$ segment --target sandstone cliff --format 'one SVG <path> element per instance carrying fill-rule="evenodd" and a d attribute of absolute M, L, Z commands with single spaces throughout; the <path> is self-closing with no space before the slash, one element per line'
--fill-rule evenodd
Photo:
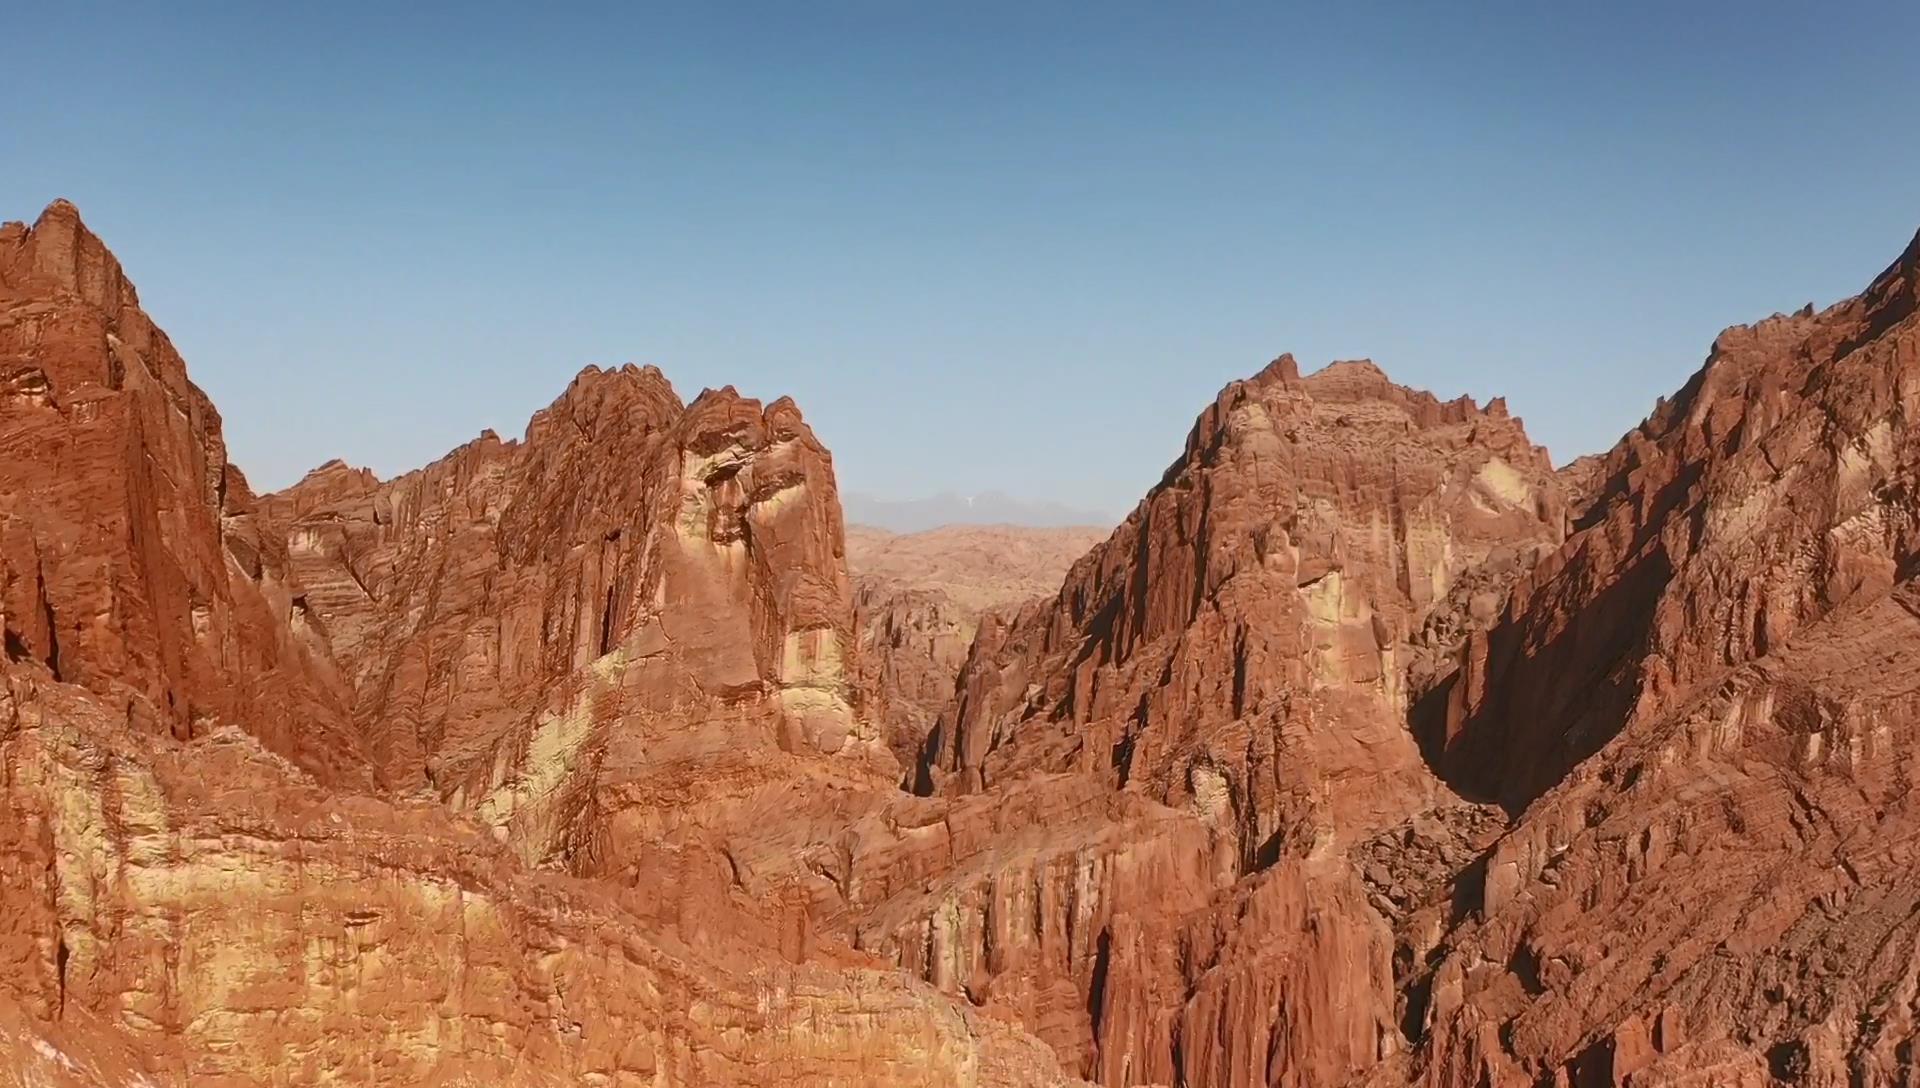
<path fill-rule="evenodd" d="M 829 461 L 788 401 L 763 407 L 723 389 L 683 406 L 654 371 L 587 372 L 513 444 L 487 436 L 428 469 L 384 484 L 336 464 L 264 502 L 225 460 L 218 419 L 108 253 L 63 203 L 33 225 L 0 227 L 0 819 L 0 1083 L 169 1084 L 1054 1084 L 1063 1080 L 1051 1053 L 1030 1037 L 906 979 L 888 963 L 811 932 L 805 912 L 746 895 L 728 868 L 724 836 L 798 797 L 831 806 L 836 782 L 890 790 L 898 769 L 850 706 L 851 603 Z"/>
<path fill-rule="evenodd" d="M 1916 747 L 1910 737 L 1920 666 L 1914 564 L 1920 537 L 1915 409 L 1920 403 L 1920 238 L 1858 298 L 1722 333 L 1702 371 L 1605 457 L 1577 533 L 1518 585 L 1498 625 L 1474 636 L 1447 698 L 1421 724 L 1450 777 L 1521 814 L 1517 824 L 1461 882 L 1461 901 L 1472 904 L 1421 957 L 1409 1010 L 1426 1034 L 1415 1068 L 1426 1083 L 1912 1084 L 1915 1079 L 1920 883 L 1914 876 Z"/>
<path fill-rule="evenodd" d="M 684 401 L 655 369 L 588 369 L 514 441 L 490 434 L 391 481 L 333 461 L 283 493 L 257 498 L 226 459 L 218 417 L 107 251 L 63 202 L 0 237 L 0 1085 L 558 1084 L 1111 1085 L 1887 1085 L 1920 1083 L 1920 826 L 1909 725 L 1920 712 L 1920 445 L 1920 238 L 1857 299 L 1723 333 L 1701 373 L 1609 452 L 1555 469 L 1501 402 L 1441 401 L 1353 361 L 1305 375 L 1285 356 L 1207 405 L 1165 477 L 1111 534 L 1039 536 L 976 528 L 903 539 L 845 532 L 830 457 L 789 400 L 764 405 L 724 388 Z"/>
<path fill-rule="evenodd" d="M 869 908 L 865 943 L 896 946 L 931 979 L 1008 1008 L 1102 1083 L 1325 1084 L 1365 1069 L 1400 1045 L 1394 1010 L 1393 935 L 1383 916 L 1429 893 L 1402 857 L 1469 858 L 1488 817 L 1454 798 L 1430 773 L 1405 725 L 1414 675 L 1427 676 L 1466 627 L 1491 620 L 1505 582 L 1563 536 L 1565 504 L 1548 460 L 1499 403 L 1446 402 L 1393 385 L 1370 362 L 1338 363 L 1304 379 L 1284 357 L 1250 380 L 1231 384 L 1197 420 L 1182 457 L 1112 537 L 1074 565 L 1058 594 L 982 631 L 926 755 L 923 785 L 959 811 L 973 798 L 1003 814 L 989 856 Z M 1389 865 L 1365 863 L 1362 849 L 1390 837 Z"/>
<path fill-rule="evenodd" d="M 300 623 L 282 542 L 263 526 L 245 479 L 226 459 L 217 411 L 189 380 L 179 354 L 143 312 L 117 261 L 85 227 L 71 204 L 56 201 L 30 230 L 17 222 L 0 227 L 0 534 L 0 634 L 8 661 L 36 663 L 58 680 L 82 686 L 116 709 L 132 731 L 187 740 L 235 723 L 254 733 L 267 747 L 330 783 L 367 785 L 371 769 L 330 675 L 325 645 Z"/>

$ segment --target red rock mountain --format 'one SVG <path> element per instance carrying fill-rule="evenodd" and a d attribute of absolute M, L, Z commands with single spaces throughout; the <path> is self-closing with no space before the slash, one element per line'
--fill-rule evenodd
<path fill-rule="evenodd" d="M 1369 362 L 1338 363 L 1304 379 L 1286 356 L 1250 380 L 1231 384 L 1197 420 L 1182 457 L 1110 539 L 1075 565 L 1058 595 L 981 636 L 929 751 L 928 781 L 938 793 L 1016 796 L 1038 783 L 1127 799 L 1136 825 L 1121 837 L 1102 825 L 1049 844 L 1066 859 L 1026 884 L 1003 871 L 962 902 L 983 916 L 952 955 L 997 986 L 1010 941 L 997 920 L 1049 901 L 1073 903 L 1071 924 L 1098 934 L 1040 993 L 1019 997 L 1077 1025 L 1068 1056 L 1103 1083 L 1331 1084 L 1364 1070 L 1400 1045 L 1394 1006 L 1393 938 L 1374 897 L 1392 914 L 1432 874 L 1376 871 L 1370 888 L 1363 852 L 1376 835 L 1410 840 L 1402 855 L 1462 853 L 1488 817 L 1454 799 L 1428 770 L 1405 724 L 1416 669 L 1453 630 L 1491 616 L 1499 587 L 1565 533 L 1565 504 L 1549 462 L 1500 403 L 1446 402 L 1393 385 Z"/>
<path fill-rule="evenodd" d="M 488 434 L 423 469 L 385 482 L 334 461 L 282 493 L 257 498 L 226 459 L 217 416 L 106 251 L 65 203 L 0 236 L 0 1086 L 402 1084 L 1377 1086 L 1919 1084 L 1920 1008 L 1919 749 L 1906 734 L 1920 707 L 1920 504 L 1909 424 L 1920 404 L 1920 239 L 1858 299 L 1722 334 L 1704 370 L 1611 451 L 1557 471 L 1500 402 L 1440 401 L 1350 361 L 1303 376 L 1286 356 L 1207 405 L 1166 476 L 1115 531 L 1070 539 L 975 529 L 901 538 L 844 531 L 830 457 L 791 405 L 711 390 L 686 403 L 654 369 L 587 370 L 513 442 Z"/>
<path fill-rule="evenodd" d="M 1920 763 L 1913 725 L 1920 710 L 1920 598 L 1913 581 L 1920 549 L 1920 317 L 1920 237 L 1858 298 L 1722 333 L 1704 369 L 1604 458 L 1572 538 L 1518 584 L 1497 626 L 1474 636 L 1444 705 L 1424 724 L 1450 779 L 1519 813 L 1516 825 L 1460 883 L 1472 910 L 1444 922 L 1410 991 L 1426 1035 L 1416 1068 L 1426 1083 L 1916 1084 L 1920 1005 L 1920 819 L 1912 789 Z"/>
<path fill-rule="evenodd" d="M 334 465 L 270 501 L 256 500 L 224 454 L 218 418 L 99 241 L 62 202 L 31 227 L 0 227 L 0 669 L 0 1084 L 1055 1084 L 1063 1079 L 1050 1053 L 1026 1035 L 906 979 L 884 961 L 808 932 L 805 914 L 741 892 L 719 840 L 803 798 L 828 809 L 847 784 L 890 791 L 898 768 L 849 711 L 851 604 L 830 464 L 789 402 L 764 407 L 723 390 L 683 406 L 656 372 L 588 372 L 513 445 L 486 437 L 424 471 L 383 484 Z"/>

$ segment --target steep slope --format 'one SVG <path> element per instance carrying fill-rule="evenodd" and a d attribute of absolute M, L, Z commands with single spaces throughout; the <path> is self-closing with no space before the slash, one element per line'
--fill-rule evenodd
<path fill-rule="evenodd" d="M 1701 373 L 1609 453 L 1555 469 L 1500 403 L 1442 402 L 1353 361 L 1302 377 L 1289 357 L 1220 392 L 1158 487 L 1085 556 L 980 529 L 892 539 L 844 533 L 830 458 L 793 407 L 711 390 L 685 403 L 654 369 L 587 370 L 513 442 L 490 434 L 394 481 L 331 462 L 288 491 L 256 500 L 225 457 L 217 415 L 71 205 L 54 204 L 33 227 L 0 226 L 0 1084 L 1049 1085 L 1075 1072 L 1108 1085 L 1871 1085 L 1920 1083 L 1920 744 L 1920 441 L 1920 238 L 1857 299 L 1723 333 Z"/>
<path fill-rule="evenodd" d="M 39 663 L 61 681 L 82 685 L 116 707 L 133 730 L 188 739 L 237 723 L 274 751 L 329 782 L 365 784 L 372 780 L 321 646 L 302 622 L 296 593 L 287 587 L 285 547 L 262 527 L 244 477 L 226 460 L 218 413 L 189 380 L 177 351 L 143 312 L 118 262 L 82 224 L 72 204 L 55 202 L 30 230 L 18 222 L 0 227 L 0 406 L 7 426 L 0 434 L 0 638 L 9 661 Z"/>
<path fill-rule="evenodd" d="M 848 566 L 854 582 L 860 668 L 859 686 L 867 695 L 867 712 L 881 727 L 891 749 L 906 767 L 913 766 L 940 710 L 945 707 L 983 616 L 1054 593 L 1071 563 L 1107 535 L 1104 529 L 958 525 L 908 534 L 850 525 L 847 531 Z"/>
<path fill-rule="evenodd" d="M 1074 565 L 1058 595 L 982 631 L 925 757 L 922 786 L 947 806 L 942 839 L 972 844 L 927 887 L 891 881 L 886 836 L 869 835 L 852 861 L 857 895 L 878 883 L 887 893 L 864 908 L 863 945 L 891 949 L 934 980 L 1016 1014 L 1103 1084 L 1329 1084 L 1366 1069 L 1397 1048 L 1390 916 L 1416 903 L 1454 862 L 1464 865 L 1497 818 L 1453 798 L 1431 775 L 1403 723 L 1415 689 L 1465 627 L 1493 616 L 1504 582 L 1561 539 L 1566 515 L 1551 465 L 1499 403 L 1446 402 L 1393 385 L 1371 363 L 1339 363 L 1305 379 L 1285 357 L 1249 381 L 1231 383 L 1197 421 L 1182 457 L 1112 537 Z M 1384 865 L 1366 852 L 1382 835 Z"/>
<path fill-rule="evenodd" d="M 1464 399 L 1448 403 L 1393 385 L 1370 362 L 1337 363 L 1303 380 L 1287 356 L 1250 381 L 1231 384 L 1196 423 L 1183 456 L 1106 544 L 1076 564 L 1056 599 L 1023 614 L 1001 634 L 992 658 L 973 669 L 933 751 L 932 769 L 950 788 L 971 789 L 1034 769 L 1096 771 L 1117 787 L 1133 783 L 1165 801 L 1190 800 L 1189 768 L 1199 760 L 1226 770 L 1243 828 L 1236 850 L 1249 862 L 1276 831 L 1280 798 L 1247 765 L 1251 721 L 1294 722 L 1297 733 L 1316 713 L 1340 721 L 1339 730 L 1299 732 L 1322 789 L 1337 783 L 1344 765 L 1390 789 L 1423 789 L 1424 768 L 1402 725 L 1410 702 L 1405 673 L 1436 613 L 1490 608 L 1455 591 L 1492 591 L 1491 571 L 1520 573 L 1564 533 L 1564 502 L 1549 463 L 1497 400 L 1484 411 Z M 1370 800 L 1346 797 L 1349 813 Z"/>
<path fill-rule="evenodd" d="M 57 203 L 32 227 L 0 227 L 0 495 L 5 495 L 0 590 L 0 1082 L 225 1086 L 297 1084 L 1059 1084 L 1056 1060 L 1034 1039 L 903 978 L 888 963 L 811 932 L 804 913 L 742 892 L 710 830 L 744 823 L 768 781 L 799 797 L 832 779 L 890 789 L 897 769 L 850 712 L 842 653 L 851 641 L 851 613 L 828 462 L 787 402 L 762 407 L 721 390 L 683 408 L 656 374 L 589 372 L 514 445 L 486 438 L 425 471 L 385 485 L 336 466 L 272 502 L 255 502 L 222 454 L 217 417 L 72 206 Z"/>
<path fill-rule="evenodd" d="M 1467 910 L 1421 959 L 1430 967 L 1412 994 L 1428 1038 L 1416 1067 L 1431 1084 L 1621 1082 L 1913 1084 L 1920 887 L 1915 877 L 1917 748 L 1911 735 L 1920 680 L 1915 559 L 1920 553 L 1920 442 L 1911 422 L 1920 403 L 1919 239 L 1857 299 L 1723 333 L 1701 373 L 1606 456 L 1579 531 L 1518 586 L 1499 625 L 1474 637 L 1445 704 L 1423 723 L 1443 768 L 1462 784 L 1525 814 L 1462 885 Z"/>
<path fill-rule="evenodd" d="M 554 862 L 581 874 L 673 883 L 695 854 L 724 871 L 726 835 L 756 830 L 768 813 L 827 800 L 837 789 L 888 789 L 901 773 L 877 735 L 855 711 L 853 615 L 831 461 L 788 400 L 764 407 L 723 388 L 683 405 L 657 369 L 585 370 L 553 405 L 535 416 L 522 443 L 486 436 L 427 468 L 382 484 L 334 463 L 269 502 L 316 614 L 355 688 L 358 717 L 389 780 L 423 787 L 491 826 L 529 863 Z"/>

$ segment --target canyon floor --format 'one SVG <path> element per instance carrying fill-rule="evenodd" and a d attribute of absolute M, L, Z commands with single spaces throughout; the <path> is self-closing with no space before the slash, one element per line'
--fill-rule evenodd
<path fill-rule="evenodd" d="M 1116 527 L 960 526 L 902 535 L 845 523 L 832 458 L 790 399 L 761 403 L 725 387 L 686 398 L 654 367 L 587 368 L 514 439 L 489 433 L 391 480 L 333 460 L 281 492 L 257 494 L 227 457 L 220 417 L 105 245 L 64 201 L 0 235 L 0 1086 L 298 1085 L 1403 1086 L 1920 1085 L 1920 429 L 1920 237 L 1857 297 L 1721 332 L 1704 365 L 1612 449 L 1557 466 L 1501 401 L 1439 400 L 1356 360 L 1305 371 L 1285 355 L 1205 403 L 1163 477 Z"/>

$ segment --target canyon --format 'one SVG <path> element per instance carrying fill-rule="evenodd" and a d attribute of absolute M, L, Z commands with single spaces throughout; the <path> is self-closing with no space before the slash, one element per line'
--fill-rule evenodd
<path fill-rule="evenodd" d="M 957 526 L 903 535 L 845 523 L 832 457 L 790 399 L 761 403 L 727 387 L 684 399 L 655 367 L 587 368 L 513 440 L 487 432 L 428 466 L 390 479 L 333 460 L 282 491 L 258 495 L 228 458 L 218 413 L 78 210 L 62 201 L 0 235 L 0 1086 L 309 1084 L 1134 1086 L 1920 1085 L 1920 812 L 1913 807 L 1920 659 L 1920 236 L 1856 298 L 1722 332 L 1702 369 L 1610 450 L 1558 467 L 1501 400 L 1437 399 L 1354 359 L 1307 372 L 1285 355 L 1205 404 L 1164 476 L 1116 528 Z"/>

